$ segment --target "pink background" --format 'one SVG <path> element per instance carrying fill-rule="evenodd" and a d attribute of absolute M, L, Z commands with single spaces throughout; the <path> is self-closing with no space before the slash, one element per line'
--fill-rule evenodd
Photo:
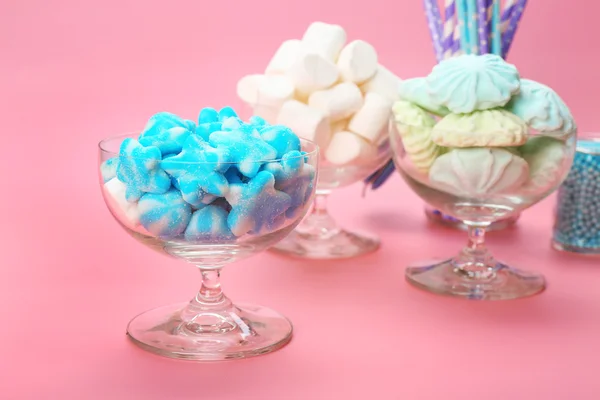
<path fill-rule="evenodd" d="M 233 101 L 236 80 L 246 73 L 260 72 L 281 40 L 298 37 L 312 20 L 340 23 L 351 37 L 371 41 L 378 49 L 381 62 L 403 78 L 426 74 L 434 60 L 420 0 L 324 1 L 254 1 L 2 0 L 0 6 L 0 101 L 3 154 L 0 158 L 2 197 L 0 304 L 0 398 L 7 399 L 377 399 L 600 399 L 600 260 L 555 253 L 549 249 L 552 198 L 528 211 L 514 231 L 490 234 L 490 247 L 513 264 L 544 272 L 550 284 L 546 293 L 530 299 L 498 303 L 466 302 L 430 295 L 411 288 L 403 281 L 403 268 L 410 261 L 453 254 L 466 239 L 461 233 L 426 224 L 418 198 L 395 176 L 386 187 L 362 200 L 359 184 L 333 194 L 334 215 L 348 224 L 380 233 L 384 244 L 378 253 L 351 261 L 306 263 L 263 254 L 225 269 L 223 284 L 230 297 L 271 306 L 292 318 L 296 329 L 292 343 L 277 353 L 245 361 L 211 364 L 170 361 L 142 352 L 126 341 L 124 328 L 131 317 L 148 308 L 190 298 L 197 288 L 197 272 L 181 263 L 161 257 L 134 242 L 112 221 L 101 199 L 96 176 L 96 143 L 103 137 L 141 128 L 149 114 L 167 109 L 193 119 L 204 105 L 221 106 Z M 597 19 L 600 3 L 588 1 L 530 1 L 509 58 L 525 75 L 554 87 L 571 107 L 582 131 L 596 129 L 600 24 Z"/>

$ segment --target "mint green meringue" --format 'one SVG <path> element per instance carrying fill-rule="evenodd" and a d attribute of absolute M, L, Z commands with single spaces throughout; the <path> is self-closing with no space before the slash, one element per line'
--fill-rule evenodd
<path fill-rule="evenodd" d="M 474 111 L 501 107 L 507 104 L 513 95 L 519 92 L 520 84 L 519 73 L 514 65 L 506 63 L 501 57 L 491 54 L 483 55 L 463 55 L 445 60 L 436 65 L 426 79 L 427 89 L 433 103 L 446 107 L 454 113 L 470 113 Z"/>
<path fill-rule="evenodd" d="M 399 88 L 399 92 L 401 99 L 411 102 L 428 111 L 439 116 L 445 116 L 451 112 L 445 107 L 433 101 L 428 92 L 426 78 L 411 78 L 413 79 L 408 79 L 401 82 Z"/>
<path fill-rule="evenodd" d="M 526 79 L 521 79 L 521 86 L 520 93 L 514 97 L 508 104 L 506 109 L 523 119 L 531 128 L 541 132 L 563 134 L 569 134 L 575 132 L 577 128 L 574 120 L 570 111 L 566 105 L 554 90 L 540 83 Z"/>

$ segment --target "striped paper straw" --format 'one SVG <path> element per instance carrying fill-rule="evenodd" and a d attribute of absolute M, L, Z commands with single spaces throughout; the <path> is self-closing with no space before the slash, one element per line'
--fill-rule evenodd
<path fill-rule="evenodd" d="M 491 31 L 490 35 L 491 39 L 491 53 L 497 55 L 501 56 L 502 54 L 501 38 L 500 21 L 500 0 L 493 0 L 492 9 Z"/>
<path fill-rule="evenodd" d="M 478 22 L 479 54 L 484 54 L 488 53 L 488 39 L 489 35 L 488 30 L 488 19 L 487 0 L 477 0 L 476 6 L 477 10 Z"/>
<path fill-rule="evenodd" d="M 443 44 L 444 52 L 444 59 L 450 58 L 452 56 L 454 47 L 455 22 L 454 18 L 456 13 L 455 0 L 445 0 L 444 9 L 444 20 L 445 18 L 443 34 L 444 32 L 444 40 Z"/>
<path fill-rule="evenodd" d="M 471 49 L 469 45 L 467 17 L 466 0 L 456 0 L 456 9 L 458 24 L 460 31 L 460 45 L 465 54 L 471 54 Z"/>
<path fill-rule="evenodd" d="M 515 0 L 506 0 L 503 11 L 502 11 L 500 19 L 501 27 L 501 32 L 504 33 L 509 25 L 510 19 L 515 7 Z"/>
<path fill-rule="evenodd" d="M 478 42 L 477 11 L 476 0 L 467 0 L 467 20 L 468 40 L 472 55 L 473 54 L 478 54 L 479 52 L 478 47 L 479 49 Z"/>
<path fill-rule="evenodd" d="M 515 34 L 520 20 L 527 2 L 527 0 L 516 0 L 515 7 L 512 13 L 509 24 L 506 30 L 502 37 L 502 57 L 506 58 L 512 43 Z"/>
<path fill-rule="evenodd" d="M 442 31 L 440 23 L 441 19 L 438 6 L 437 5 L 437 0 L 423 0 L 429 29 L 433 44 L 436 57 L 438 62 L 442 60 L 443 56 L 443 50 L 441 40 Z"/>

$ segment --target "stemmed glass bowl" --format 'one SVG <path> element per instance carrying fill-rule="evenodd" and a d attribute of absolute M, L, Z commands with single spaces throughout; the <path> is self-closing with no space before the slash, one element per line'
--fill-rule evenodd
<path fill-rule="evenodd" d="M 125 139 L 137 137 L 137 133 L 103 140 L 99 145 L 99 165 L 102 194 L 111 214 L 127 233 L 139 242 L 166 255 L 188 262 L 200 271 L 201 279 L 199 292 L 188 303 L 163 306 L 140 314 L 128 323 L 127 334 L 134 343 L 148 351 L 172 358 L 199 360 L 220 360 L 249 357 L 274 351 L 290 341 L 293 328 L 289 320 L 271 309 L 256 305 L 234 303 L 223 293 L 220 283 L 221 269 L 228 264 L 241 260 L 264 250 L 281 240 L 293 230 L 307 212 L 313 199 L 318 171 L 318 147 L 310 141 L 301 140 L 302 153 L 297 157 L 284 160 L 256 161 L 257 174 L 252 178 L 245 178 L 240 174 L 236 164 L 213 166 L 203 162 L 180 162 L 177 168 L 187 171 L 218 170 L 225 174 L 234 174 L 238 176 L 234 181 L 230 178 L 229 194 L 218 198 L 199 191 L 193 205 L 183 199 L 176 179 L 166 193 L 145 193 L 131 202 L 131 188 L 120 180 L 114 166 L 119 163 L 133 165 L 154 165 L 163 175 L 162 164 L 167 160 L 137 159 L 119 154 L 119 149 Z M 294 165 L 295 173 L 288 179 L 275 179 L 272 171 L 281 170 L 283 164 Z"/>
<path fill-rule="evenodd" d="M 465 298 L 494 300 L 519 298 L 541 292 L 545 287 L 545 281 L 542 275 L 519 270 L 497 261 L 485 246 L 484 238 L 487 227 L 495 221 L 513 217 L 551 194 L 564 180 L 572 163 L 576 140 L 576 132 L 558 135 L 548 135 L 531 129 L 525 144 L 516 147 L 446 148 L 439 148 L 436 159 L 429 172 L 425 172 L 415 164 L 415 156 L 411 158 L 409 149 L 415 149 L 414 136 L 405 122 L 393 117 L 390 126 L 392 147 L 396 168 L 413 191 L 432 207 L 463 222 L 468 228 L 468 244 L 456 257 L 435 264 L 407 267 L 405 276 L 408 282 L 419 288 L 440 294 Z M 434 168 L 436 179 L 431 179 Z"/>

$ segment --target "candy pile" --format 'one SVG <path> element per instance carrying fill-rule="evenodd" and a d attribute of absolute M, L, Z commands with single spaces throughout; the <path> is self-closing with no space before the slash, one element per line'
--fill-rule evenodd
<path fill-rule="evenodd" d="M 308 27 L 301 40 L 288 40 L 283 42 L 266 67 L 265 73 L 245 76 L 238 82 L 237 89 L 238 96 L 253 109 L 254 114 L 262 117 L 269 122 L 288 126 L 301 137 L 316 142 L 328 162 L 339 165 L 369 160 L 376 156 L 376 146 L 387 137 L 387 127 L 392 103 L 398 99 L 398 86 L 400 79 L 380 64 L 374 47 L 361 39 L 346 44 L 346 33 L 341 26 L 315 22 Z"/>
<path fill-rule="evenodd" d="M 484 194 L 510 193 L 518 189 L 523 194 L 538 195 L 552 189 L 557 181 L 557 174 L 568 160 L 565 141 L 576 132 L 576 127 L 568 108 L 553 90 L 539 83 L 521 78 L 516 68 L 497 55 L 464 55 L 446 60 L 435 66 L 428 77 L 405 80 L 400 84 L 400 94 L 403 100 L 394 103 L 393 110 L 399 133 L 402 137 L 407 157 L 411 162 L 414 175 L 440 189 L 458 196 L 476 196 Z"/>
<path fill-rule="evenodd" d="M 172 239 L 181 235 L 188 241 L 217 241 L 231 240 L 247 234 L 264 234 L 280 229 L 298 218 L 312 193 L 315 177 L 315 168 L 308 164 L 298 136 L 289 128 L 279 125 L 271 125 L 261 118 L 254 115 L 247 124 L 240 119 L 232 108 L 226 107 L 218 111 L 211 108 L 201 109 L 197 124 L 165 111 L 152 116 L 138 139 L 128 138 L 122 142 L 118 156 L 104 161 L 100 167 L 106 196 L 113 211 L 119 213 L 119 220 L 130 229 L 164 239 Z"/>
<path fill-rule="evenodd" d="M 558 192 L 558 197 L 556 213 L 556 220 L 554 230 L 554 240 L 564 246 L 584 252 L 600 253 L 600 141 L 580 141 L 574 159 L 573 165 L 566 179 Z"/>

